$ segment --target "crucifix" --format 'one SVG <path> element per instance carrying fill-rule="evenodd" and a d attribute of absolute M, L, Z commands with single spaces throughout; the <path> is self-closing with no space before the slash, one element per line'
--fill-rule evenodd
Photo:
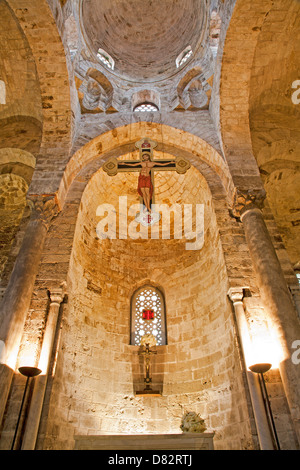
<path fill-rule="evenodd" d="M 137 191 L 142 201 L 144 208 L 144 220 L 146 220 L 145 225 L 150 225 L 159 219 L 155 218 L 151 208 L 154 203 L 154 171 L 159 170 L 170 171 L 174 170 L 180 174 L 184 174 L 190 167 L 190 163 L 182 157 L 177 157 L 174 159 L 163 159 L 157 160 L 153 159 L 153 149 L 157 146 L 156 142 L 148 138 L 144 138 L 134 144 L 139 149 L 140 159 L 136 161 L 119 161 L 115 158 L 110 159 L 103 167 L 103 170 L 110 176 L 114 176 L 119 172 L 138 171 L 139 173 L 138 186 Z"/>
<path fill-rule="evenodd" d="M 144 356 L 145 369 L 145 373 L 144 382 L 146 385 L 143 391 L 136 391 L 136 395 L 143 396 L 151 395 L 152 396 L 161 396 L 160 392 L 156 390 L 156 391 L 152 390 L 151 386 L 150 385 L 152 381 L 152 379 L 150 375 L 150 358 L 151 354 L 157 354 L 157 350 L 151 350 L 148 343 L 147 342 L 144 349 L 138 354 Z"/>

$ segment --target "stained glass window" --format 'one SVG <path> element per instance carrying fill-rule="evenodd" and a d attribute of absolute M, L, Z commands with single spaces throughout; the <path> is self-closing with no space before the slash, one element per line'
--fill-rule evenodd
<path fill-rule="evenodd" d="M 161 291 L 155 287 L 151 286 L 144 286 L 136 291 L 132 297 L 131 310 L 131 345 L 140 345 L 144 335 L 152 335 L 155 337 L 157 346 L 166 344 L 166 331 L 165 308 L 165 304 L 163 295 Z"/>

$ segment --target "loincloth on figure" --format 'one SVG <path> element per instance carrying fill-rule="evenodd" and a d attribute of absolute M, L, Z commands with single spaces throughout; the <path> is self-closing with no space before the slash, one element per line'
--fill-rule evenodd
<path fill-rule="evenodd" d="M 151 179 L 151 175 L 146 176 L 141 174 L 139 175 L 138 184 L 138 192 L 141 197 L 143 197 L 141 190 L 141 188 L 149 188 L 150 192 L 150 198 L 152 197 L 153 189 L 153 187 Z"/>

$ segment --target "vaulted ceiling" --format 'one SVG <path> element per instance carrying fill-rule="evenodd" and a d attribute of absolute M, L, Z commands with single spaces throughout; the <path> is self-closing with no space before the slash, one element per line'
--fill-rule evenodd
<path fill-rule="evenodd" d="M 81 3 L 82 11 L 82 24 L 90 49 L 96 57 L 99 48 L 104 49 L 112 56 L 115 62 L 114 73 L 119 77 L 135 82 L 155 82 L 169 77 L 178 71 L 176 67 L 176 57 L 190 45 L 194 55 L 199 53 L 199 49 L 206 32 L 208 15 L 204 3 L 196 0 L 162 0 L 158 1 L 148 0 L 122 0 L 115 2 L 108 0 L 99 1 L 95 0 L 89 0 Z"/>

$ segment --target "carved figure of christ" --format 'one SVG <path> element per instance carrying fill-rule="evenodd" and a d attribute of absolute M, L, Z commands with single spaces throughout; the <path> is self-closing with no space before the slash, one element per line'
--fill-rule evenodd
<path fill-rule="evenodd" d="M 122 162 L 122 167 L 139 167 L 141 168 L 138 181 L 138 193 L 142 198 L 147 211 L 151 213 L 151 202 L 153 191 L 152 174 L 152 170 L 158 167 L 170 167 L 168 169 L 174 169 L 174 161 L 170 160 L 162 162 L 160 161 L 151 161 L 149 154 L 143 153 L 142 160 L 134 163 L 128 162 Z"/>
<path fill-rule="evenodd" d="M 142 139 L 134 145 L 140 150 L 140 160 L 134 161 L 119 161 L 115 158 L 111 158 L 103 167 L 103 170 L 110 176 L 114 176 L 119 172 L 136 171 L 140 171 L 138 182 L 138 186 L 137 190 L 139 195 L 143 200 L 146 212 L 151 212 L 151 204 L 154 199 L 153 195 L 154 191 L 154 170 L 174 170 L 180 174 L 184 174 L 190 167 L 190 163 L 182 157 L 177 157 L 174 159 L 170 159 L 156 160 L 152 159 L 153 148 L 158 144 L 150 139 Z"/>

